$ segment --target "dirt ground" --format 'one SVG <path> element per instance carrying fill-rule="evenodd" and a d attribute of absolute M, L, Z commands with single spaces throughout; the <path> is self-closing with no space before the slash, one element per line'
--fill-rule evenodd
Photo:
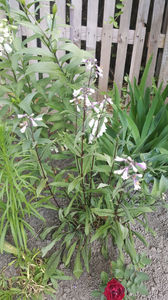
<path fill-rule="evenodd" d="M 140 241 L 137 241 L 137 248 L 139 252 L 146 252 L 153 262 L 144 270 L 148 273 L 150 280 L 147 284 L 149 292 L 149 296 L 141 296 L 137 297 L 137 300 L 168 300 L 168 211 L 162 208 L 157 211 L 159 212 L 152 213 L 149 217 L 150 225 L 156 232 L 158 236 L 154 237 L 150 234 L 146 234 L 145 236 L 149 244 L 149 248 L 147 250 Z M 84 272 L 79 280 L 74 279 L 70 281 L 61 281 L 56 295 L 58 300 L 91 300 L 96 299 L 91 296 L 92 291 L 98 288 L 100 281 L 100 274 L 102 270 L 107 271 L 109 266 L 110 261 L 104 260 L 101 255 L 99 249 L 98 244 L 95 243 L 92 248 L 93 255 L 91 261 L 90 275 Z M 57 221 L 56 218 L 55 212 L 48 210 L 50 211 L 40 211 L 46 219 L 48 224 L 52 225 Z M 38 237 L 29 240 L 29 247 L 41 247 L 49 243 L 49 241 L 42 242 Z M 0 254 L 0 269 L 11 261 L 11 256 L 6 254 Z M 42 225 L 38 220 L 31 220 L 31 225 L 34 226 L 37 232 L 41 229 Z M 59 269 L 65 270 L 66 275 L 72 275 L 71 270 L 65 269 L 63 264 L 61 264 Z M 15 271 L 13 268 L 8 268 L 8 276 L 14 275 Z M 43 299 L 51 300 L 50 296 Z M 143 229 L 140 233 L 144 234 Z M 115 249 L 114 254 L 115 256 Z"/>

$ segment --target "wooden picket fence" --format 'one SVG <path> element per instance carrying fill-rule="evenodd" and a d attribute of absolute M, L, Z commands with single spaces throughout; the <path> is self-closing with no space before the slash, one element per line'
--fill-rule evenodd
<path fill-rule="evenodd" d="M 58 8 L 57 15 L 59 24 L 66 24 L 66 26 L 60 26 L 61 36 L 70 39 L 80 47 L 84 41 L 86 49 L 92 52 L 96 56 L 96 47 L 99 43 L 99 59 L 100 65 L 103 69 L 104 76 L 99 81 L 99 89 L 105 92 L 110 84 L 110 70 L 113 74 L 113 79 L 121 90 L 125 73 L 126 64 L 128 57 L 128 46 L 131 46 L 132 51 L 130 56 L 129 69 L 127 66 L 127 72 L 132 82 L 134 77 L 139 78 L 143 57 L 143 67 L 151 55 L 153 55 L 152 65 L 149 72 L 148 82 L 150 85 L 152 77 L 157 75 L 159 84 L 162 80 L 165 86 L 168 81 L 168 0 L 124 0 L 124 5 L 123 14 L 121 15 L 118 29 L 114 28 L 113 24 L 109 24 L 109 18 L 114 17 L 116 4 L 117 0 L 104 0 L 104 5 L 102 27 L 98 27 L 99 9 L 99 0 L 71 0 L 71 5 L 69 9 L 69 19 L 67 22 L 67 10 L 69 1 L 63 0 L 55 0 Z M 50 1 L 41 2 L 40 15 L 40 19 L 50 13 L 51 5 Z M 132 16 L 133 7 L 138 1 L 137 14 L 134 28 L 130 30 L 130 24 Z M 20 28 L 20 35 L 26 36 L 30 36 L 34 33 L 30 29 Z M 82 20 L 84 1 L 87 6 L 87 14 L 85 27 Z M 17 0 L 9 0 L 9 4 L 15 9 L 19 6 Z M 29 42 L 28 46 L 33 47 L 37 46 L 36 40 Z M 42 25 L 45 29 L 46 23 L 44 18 Z M 148 23 L 150 23 L 150 32 L 147 31 Z M 31 6 L 32 14 L 36 6 Z M 26 0 L 26 3 L 32 2 L 32 0 Z"/>

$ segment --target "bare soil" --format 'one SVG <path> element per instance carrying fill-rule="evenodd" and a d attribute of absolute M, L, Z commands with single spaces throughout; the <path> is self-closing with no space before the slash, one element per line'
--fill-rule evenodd
<path fill-rule="evenodd" d="M 148 250 L 139 240 L 136 244 L 138 252 L 146 252 L 153 262 L 146 268 L 145 272 L 147 272 L 150 278 L 149 282 L 147 284 L 149 292 L 149 296 L 141 296 L 137 297 L 137 300 L 168 300 L 168 211 L 162 208 L 161 207 L 158 211 L 149 215 L 149 220 L 150 226 L 155 230 L 157 235 L 155 237 L 150 234 L 145 234 L 144 230 L 138 227 L 138 228 L 145 237 L 149 244 Z M 56 294 L 58 300 L 91 300 L 96 299 L 91 296 L 91 292 L 99 287 L 101 271 L 109 271 L 110 260 L 104 260 L 100 252 L 99 246 L 96 242 L 92 248 L 92 254 L 90 273 L 84 272 L 79 280 L 74 278 L 70 281 L 61 281 L 59 284 L 59 288 Z M 40 211 L 44 216 L 48 224 L 51 225 L 55 224 L 57 221 L 55 212 L 50 210 Z M 36 247 L 40 248 L 50 242 L 49 240 L 41 241 L 38 234 L 36 238 L 30 238 L 29 243 L 29 247 Z M 10 255 L 4 254 L 0 254 L 0 269 L 8 265 L 12 258 Z M 41 230 L 44 225 L 39 221 L 31 219 L 30 221 L 31 225 L 35 227 L 37 234 Z M 17 270 L 10 266 L 7 270 L 7 275 L 10 276 L 17 274 Z M 73 275 L 71 269 L 67 270 L 62 263 L 60 269 L 64 270 L 67 275 Z M 51 300 L 50 296 L 43 299 Z M 112 249 L 112 252 L 115 257 L 115 250 Z"/>

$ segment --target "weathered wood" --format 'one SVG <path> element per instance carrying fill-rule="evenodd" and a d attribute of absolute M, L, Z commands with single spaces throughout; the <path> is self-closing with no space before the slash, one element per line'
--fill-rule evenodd
<path fill-rule="evenodd" d="M 149 77 L 148 84 L 152 83 L 150 82 L 156 68 L 157 76 L 160 70 L 159 84 L 163 80 L 165 85 L 168 79 L 168 33 L 166 29 L 161 33 L 161 26 L 163 19 L 164 8 L 167 0 L 155 0 L 151 25 L 151 32 L 146 32 L 145 24 L 146 24 L 148 20 L 149 6 L 152 0 L 139 0 L 139 4 L 137 13 L 136 28 L 135 30 L 129 29 L 129 24 L 130 24 L 133 0 L 126 0 L 123 2 L 125 6 L 120 21 L 120 29 L 113 28 L 113 24 L 109 24 L 109 17 L 114 15 L 116 0 L 105 0 L 104 3 L 103 28 L 97 26 L 99 0 L 88 0 L 87 19 L 87 26 L 81 26 L 82 12 L 82 0 L 71 0 L 70 15 L 70 26 L 65 24 L 66 22 L 66 0 L 55 0 L 58 9 L 56 17 L 56 21 L 61 38 L 70 38 L 76 45 L 81 46 L 81 40 L 85 40 L 87 50 L 92 51 L 93 55 L 95 55 L 96 49 L 96 42 L 101 42 L 100 65 L 103 69 L 104 77 L 99 79 L 99 87 L 101 91 L 107 90 L 108 84 L 110 63 L 112 52 L 112 43 L 118 43 L 115 68 L 114 73 L 114 79 L 121 91 L 123 80 L 127 50 L 128 43 L 133 46 L 129 75 L 131 82 L 135 76 L 138 80 L 144 45 L 144 40 L 148 38 L 148 47 L 147 58 L 153 53 L 153 59 L 151 68 L 149 72 Z M 50 11 L 50 1 L 43 0 L 40 4 L 40 15 L 43 19 L 40 26 L 44 31 L 47 26 L 46 18 Z M 23 35 L 28 37 L 33 36 L 34 31 L 20 25 L 18 35 L 21 36 Z M 19 8 L 19 3 L 15 0 L 9 0 L 9 4 L 15 9 Z M 38 41 L 34 40 L 28 43 L 28 47 L 36 47 Z M 157 57 L 158 49 L 164 47 L 163 56 Z M 35 4 L 29 8 L 33 16 L 34 15 L 35 9 Z M 57 51 L 57 56 L 61 57 L 65 52 L 61 50 Z M 165 14 L 163 26 L 167 26 L 167 18 Z M 26 4 L 31 2 L 34 0 L 26 0 Z M 60 40 L 57 46 L 61 46 Z M 166 9 L 168 14 L 168 5 Z M 160 62 L 158 64 L 158 58 Z"/>
<path fill-rule="evenodd" d="M 56 18 L 57 16 L 56 23 L 58 24 L 60 35 L 60 37 L 65 38 L 66 36 L 66 25 L 65 27 L 66 21 L 66 1 L 64 0 L 57 0 L 56 2 L 55 0 L 57 7 L 57 13 Z M 57 53 L 57 57 L 59 58 L 65 54 L 66 53 L 62 50 L 58 50 Z M 62 46 L 61 45 L 61 43 L 58 43 L 58 47 Z"/>
<path fill-rule="evenodd" d="M 159 82 L 159 86 L 163 80 L 163 87 L 165 87 L 168 83 L 168 27 L 167 25 L 167 30 L 166 35 L 164 48 L 163 53 L 161 66 L 160 70 L 159 81 L 158 84 Z"/>
<path fill-rule="evenodd" d="M 132 54 L 130 70 L 129 74 L 129 78 L 132 83 L 134 78 L 134 77 L 138 80 L 139 75 L 140 71 L 142 56 L 143 52 L 144 44 L 146 33 L 146 26 L 145 26 L 147 22 L 149 9 L 150 5 L 150 0 L 141 0 L 139 3 L 137 19 L 136 27 L 134 37 L 133 51 Z"/>
<path fill-rule="evenodd" d="M 73 42 L 78 46 L 81 47 L 81 31 L 82 13 L 82 0 L 72 0 L 70 12 L 70 27 L 71 33 L 70 37 Z"/>
<path fill-rule="evenodd" d="M 123 82 L 124 73 L 126 58 L 128 42 L 128 37 L 129 29 L 131 14 L 132 4 L 132 0 L 125 0 L 124 2 L 124 6 L 123 13 L 121 16 L 119 32 L 118 41 L 117 53 L 115 70 L 114 79 L 119 89 L 120 90 L 121 90 Z"/>
<path fill-rule="evenodd" d="M 155 0 L 154 4 L 152 20 L 151 27 L 151 29 L 148 43 L 148 47 L 147 60 L 149 59 L 152 54 L 153 56 L 152 63 L 149 71 L 147 83 L 148 87 L 152 82 L 152 78 L 154 75 L 155 68 L 156 64 L 158 49 L 158 44 L 161 28 L 163 15 L 164 11 L 165 1 L 163 0 Z"/>
<path fill-rule="evenodd" d="M 17 9 L 19 9 L 19 3 L 15 0 L 9 0 L 10 7 L 16 10 Z M 17 36 L 18 36 L 22 37 L 20 36 L 25 35 L 25 30 L 27 29 L 24 29 L 20 26 L 18 26 Z"/>
<path fill-rule="evenodd" d="M 42 19 L 40 23 L 40 25 L 43 31 L 44 29 L 44 32 L 47 28 L 47 17 L 50 13 L 50 2 L 49 2 L 43 1 L 45 2 L 40 2 L 40 19 Z"/>
<path fill-rule="evenodd" d="M 86 44 L 86 48 L 88 51 L 92 51 L 93 55 L 95 55 L 96 49 L 96 43 L 97 27 L 98 9 L 98 0 L 88 0 L 88 4 L 87 19 L 87 29 Z"/>
<path fill-rule="evenodd" d="M 103 70 L 103 77 L 101 78 L 99 78 L 99 89 L 102 91 L 106 91 L 108 87 L 109 70 L 110 66 L 111 54 L 112 43 L 113 33 L 113 24 L 109 24 L 109 16 L 114 17 L 115 5 L 115 0 L 106 0 L 105 2 L 104 11 L 103 26 L 101 40 L 101 54 L 100 65 Z"/>

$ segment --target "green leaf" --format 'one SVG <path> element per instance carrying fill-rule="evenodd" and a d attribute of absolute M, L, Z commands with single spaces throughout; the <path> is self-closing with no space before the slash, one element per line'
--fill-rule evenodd
<path fill-rule="evenodd" d="M 67 254 L 67 258 L 65 262 L 65 266 L 67 266 L 70 262 L 72 256 L 74 252 L 76 247 L 77 241 L 73 243 L 69 249 Z"/>
<path fill-rule="evenodd" d="M 168 189 L 168 178 L 167 178 L 163 175 L 162 174 L 159 184 L 159 190 L 160 194 L 165 193 Z"/>
<path fill-rule="evenodd" d="M 59 67 L 57 63 L 51 62 L 37 62 L 39 63 L 32 64 L 28 67 L 25 75 L 27 75 L 33 73 L 46 73 L 51 74 L 56 76 L 54 77 L 58 77 L 60 75 L 60 71 L 61 72 Z M 62 73 L 61 74 L 62 76 Z"/>
<path fill-rule="evenodd" d="M 93 208 L 92 211 L 93 213 L 101 217 L 114 217 L 114 211 L 111 209 L 105 209 Z"/>
<path fill-rule="evenodd" d="M 31 105 L 32 101 L 32 100 L 37 93 L 38 92 L 33 92 L 29 94 L 24 98 L 24 99 L 19 105 L 20 108 L 24 110 L 24 112 L 25 112 L 29 115 L 33 114 L 32 113 Z"/>
<path fill-rule="evenodd" d="M 101 273 L 101 279 L 102 283 L 106 285 L 109 279 L 109 277 L 107 273 L 103 271 Z"/>
<path fill-rule="evenodd" d="M 149 69 L 151 65 L 152 60 L 152 56 L 151 56 L 148 61 L 147 63 L 144 71 L 143 74 L 140 84 L 140 86 L 141 94 L 143 95 L 145 88 L 147 80 Z"/>
<path fill-rule="evenodd" d="M 74 264 L 74 268 L 73 273 L 78 280 L 83 272 L 82 266 L 80 258 L 80 250 L 78 250 L 75 260 Z"/>
<path fill-rule="evenodd" d="M 145 238 L 138 232 L 132 230 L 132 233 L 136 235 L 141 242 L 147 247 L 148 247 L 148 244 Z"/>
<path fill-rule="evenodd" d="M 77 187 L 82 180 L 82 178 L 80 177 L 75 178 L 69 185 L 68 188 L 68 194 L 74 190 L 76 188 L 77 190 Z"/>
<path fill-rule="evenodd" d="M 45 188 L 47 179 L 41 179 L 41 180 L 36 190 L 37 197 L 39 197 L 43 189 Z"/>
<path fill-rule="evenodd" d="M 49 277 L 48 278 L 52 275 L 56 273 L 57 268 L 60 262 L 60 260 L 61 252 L 59 251 L 57 251 L 53 253 L 49 259 L 47 263 L 47 265 L 45 273 L 45 277 Z"/>
<path fill-rule="evenodd" d="M 96 230 L 96 232 L 92 237 L 90 241 L 91 243 L 100 237 L 103 236 L 107 235 L 107 232 L 110 227 L 111 229 L 111 225 L 107 224 L 105 224 L 101 226 Z"/>

